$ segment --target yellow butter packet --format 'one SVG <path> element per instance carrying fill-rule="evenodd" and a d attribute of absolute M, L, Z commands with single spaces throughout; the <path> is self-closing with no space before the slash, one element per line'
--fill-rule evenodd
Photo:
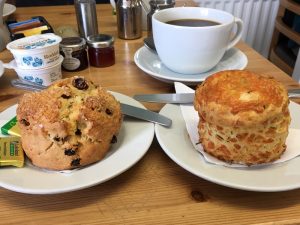
<path fill-rule="evenodd" d="M 0 139 L 0 166 L 10 166 L 23 167 L 24 165 L 24 154 L 20 141 L 20 137 L 8 136 L 1 136 Z"/>
<path fill-rule="evenodd" d="M 15 34 L 22 33 L 23 33 L 25 37 L 34 35 L 41 34 L 42 31 L 47 30 L 48 30 L 48 26 L 44 25 L 45 26 L 35 27 L 37 28 L 32 28 L 27 30 L 23 30 L 16 32 L 15 33 Z"/>
<path fill-rule="evenodd" d="M 1 133 L 5 135 L 9 135 L 16 136 L 20 137 L 21 135 L 20 134 L 20 130 L 17 123 L 17 119 L 16 116 L 11 119 L 11 120 L 4 124 L 1 128 Z"/>

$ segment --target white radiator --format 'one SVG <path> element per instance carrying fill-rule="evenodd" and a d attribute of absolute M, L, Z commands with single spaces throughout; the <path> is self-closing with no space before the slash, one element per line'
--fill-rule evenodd
<path fill-rule="evenodd" d="M 244 24 L 244 29 L 242 37 L 243 41 L 244 41 L 265 57 L 267 58 L 274 28 L 275 21 L 277 14 L 280 2 L 280 0 L 194 0 L 199 6 L 203 7 L 220 9 L 226 11 L 243 20 Z"/>

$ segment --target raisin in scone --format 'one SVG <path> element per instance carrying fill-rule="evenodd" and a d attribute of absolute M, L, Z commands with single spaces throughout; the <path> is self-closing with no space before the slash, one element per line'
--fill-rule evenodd
<path fill-rule="evenodd" d="M 96 85 L 82 77 L 73 77 L 58 81 L 45 90 L 40 92 L 25 94 L 20 101 L 17 110 L 17 118 L 21 133 L 21 138 L 22 146 L 26 154 L 33 164 L 39 167 L 54 170 L 60 170 L 71 169 L 90 164 L 101 160 L 109 150 L 112 143 L 116 142 L 116 138 L 122 122 L 122 116 L 119 102 L 113 96 L 104 89 Z"/>
<path fill-rule="evenodd" d="M 198 130 L 201 144 L 206 152 L 224 161 L 231 163 L 238 163 L 250 165 L 272 162 L 280 157 L 286 148 L 286 140 L 288 133 L 288 128 L 291 120 L 288 107 L 289 101 L 287 91 L 283 85 L 273 79 L 267 78 L 249 71 L 238 70 L 234 71 L 223 71 L 215 74 L 209 77 L 200 85 L 196 89 L 194 104 L 195 108 L 198 112 L 200 118 L 198 126 Z"/>

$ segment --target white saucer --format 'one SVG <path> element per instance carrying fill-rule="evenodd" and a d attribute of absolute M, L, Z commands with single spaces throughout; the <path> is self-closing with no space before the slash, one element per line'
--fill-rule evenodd
<path fill-rule="evenodd" d="M 198 74 L 194 74 L 190 75 L 177 73 L 172 71 L 165 66 L 159 58 L 157 54 L 143 46 L 135 52 L 134 60 L 137 66 L 146 73 L 154 78 L 168 83 L 172 83 L 176 81 L 181 82 L 187 84 L 197 84 L 205 80 L 208 76 L 213 74 L 219 71 L 225 70 L 238 69 L 244 69 L 248 63 L 247 56 L 243 52 L 236 48 L 233 48 L 227 51 L 221 60 L 214 68 L 207 72 Z"/>

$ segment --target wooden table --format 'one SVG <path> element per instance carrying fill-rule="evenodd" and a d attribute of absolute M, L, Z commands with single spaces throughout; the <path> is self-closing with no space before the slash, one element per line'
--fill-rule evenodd
<path fill-rule="evenodd" d="M 193 175 L 180 167 L 175 163 L 163 152 L 155 138 L 149 150 L 138 163 L 126 172 L 102 184 L 86 189 L 69 193 L 50 195 L 31 195 L 18 193 L 0 188 L 0 224 L 50 224 L 86 224 L 227 224 L 263 224 L 267 225 L 300 224 L 300 189 L 291 191 L 272 193 L 249 192 L 225 187 L 210 182 Z M 131 96 L 137 93 L 165 93 L 174 91 L 173 85 L 153 79 L 135 66 L 133 56 L 137 49 L 142 46 L 142 38 L 135 40 L 127 41 L 116 38 L 116 64 L 111 67 L 101 69 L 92 67 L 80 72 L 63 72 L 63 77 L 82 75 L 111 90 Z M 61 6 L 59 7 L 40 7 L 18 8 L 15 14 L 16 20 L 24 20 L 37 15 L 44 16 L 54 28 L 63 25 L 77 26 L 73 6 Z M 273 77 L 283 83 L 288 88 L 300 87 L 292 79 L 245 44 L 241 43 L 237 46 L 247 55 L 249 62 L 247 69 Z M 0 82 L 0 111 L 17 102 L 24 91 L 10 87 L 10 80 L 16 77 L 15 71 L 6 70 Z M 116 24 L 116 17 L 112 15 L 112 8 L 108 5 L 97 5 L 99 27 L 100 33 L 107 33 L 117 37 Z M 7 51 L 2 51 L 0 55 L 1 61 L 8 62 L 12 59 L 12 55 Z M 158 111 L 163 104 L 148 104 L 144 105 L 153 110 Z"/>

